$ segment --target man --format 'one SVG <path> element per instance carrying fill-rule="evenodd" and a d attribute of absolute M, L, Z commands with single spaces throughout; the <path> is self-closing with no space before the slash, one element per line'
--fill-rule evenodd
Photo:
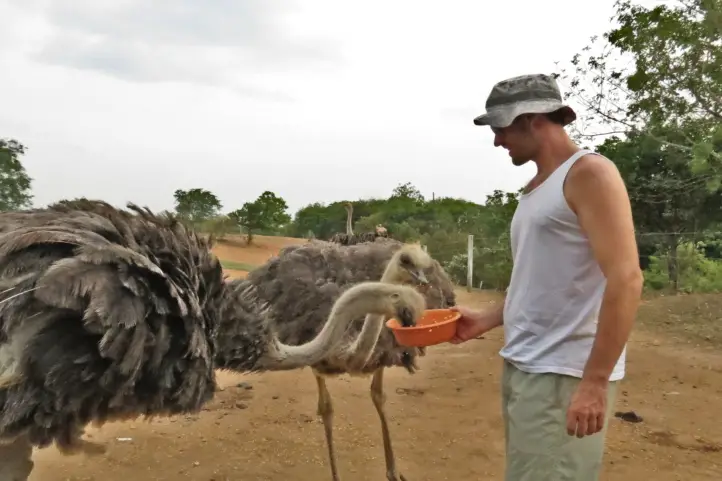
<path fill-rule="evenodd" d="M 626 345 L 641 297 L 642 281 L 630 204 L 625 185 L 615 165 L 603 156 L 579 148 L 563 129 L 577 118 L 573 110 L 563 103 L 555 78 L 540 74 L 515 77 L 495 84 L 486 102 L 486 113 L 474 119 L 476 125 L 489 126 L 495 135 L 494 145 L 504 147 L 517 167 L 534 161 L 538 172 L 525 187 L 511 224 L 511 246 L 514 265 L 505 301 L 499 308 L 479 312 L 460 306 L 461 317 L 453 344 L 473 339 L 498 326 L 504 327 L 502 398 L 506 440 L 506 481 L 597 481 L 604 449 L 607 422 L 615 399 L 616 383 L 624 377 Z"/>

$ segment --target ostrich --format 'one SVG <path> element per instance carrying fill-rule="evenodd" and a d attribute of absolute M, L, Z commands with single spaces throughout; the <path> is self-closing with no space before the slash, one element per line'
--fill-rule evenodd
<path fill-rule="evenodd" d="M 247 277 L 259 302 L 266 302 L 281 310 L 273 316 L 274 328 L 282 341 L 291 345 L 302 343 L 315 336 L 321 327 L 320 321 L 330 309 L 332 298 L 324 296 L 318 285 L 344 286 L 371 280 L 400 284 L 417 284 L 425 296 L 427 308 L 449 307 L 455 304 L 453 284 L 438 262 L 434 260 L 417 244 L 405 244 L 392 240 L 347 246 L 321 241 L 314 241 L 301 245 L 287 247 L 263 266 L 252 271 Z M 387 477 L 389 481 L 405 480 L 397 472 L 384 406 L 383 375 L 385 367 L 403 366 L 412 374 L 417 369 L 416 355 L 424 355 L 424 349 L 409 348 L 398 345 L 392 333 L 379 323 L 353 324 L 344 341 L 349 349 L 373 350 L 366 360 L 361 358 L 350 359 L 342 354 L 330 354 L 321 361 L 311 365 L 318 388 L 318 413 L 323 422 L 332 477 L 333 481 L 339 480 L 332 434 L 333 411 L 331 397 L 326 385 L 326 377 L 348 373 L 352 375 L 372 375 L 370 394 L 381 423 Z M 317 306 L 314 311 L 310 306 Z"/>
<path fill-rule="evenodd" d="M 102 202 L 83 200 L 43 209 L 0 214 L 0 461 L 0 475 L 13 469 L 12 479 L 26 479 L 32 469 L 31 447 L 45 447 L 53 443 L 63 452 L 94 451 L 81 438 L 85 425 L 144 416 L 148 418 L 198 411 L 215 394 L 215 368 L 244 372 L 294 369 L 314 364 L 335 352 L 350 323 L 369 314 L 398 317 L 411 326 L 424 310 L 425 299 L 411 287 L 364 281 L 350 286 L 318 285 L 311 294 L 333 298 L 321 314 L 330 320 L 318 322 L 318 334 L 302 344 L 286 345 L 275 333 L 276 305 L 258 301 L 252 284 L 242 281 L 225 282 L 219 260 L 210 252 L 210 243 L 191 231 L 171 215 L 160 216 L 129 203 L 127 212 Z M 296 314 L 310 316 L 315 306 L 296 302 Z M 369 352 L 344 350 L 343 357 L 367 359 Z M 358 346 L 373 345 L 373 341 L 359 340 Z M 372 334 L 381 327 L 365 330 Z"/>
<path fill-rule="evenodd" d="M 353 209 L 353 203 L 348 202 L 344 204 L 344 206 L 347 212 L 346 231 L 345 233 L 338 233 L 334 234 L 331 238 L 331 242 L 343 245 L 352 245 L 356 243 L 354 236 L 352 225 Z"/>
<path fill-rule="evenodd" d="M 343 245 L 353 245 L 365 242 L 373 242 L 380 238 L 388 238 L 388 233 L 386 228 L 380 224 L 377 224 L 373 232 L 365 232 L 358 234 L 354 234 L 352 227 L 353 206 L 349 201 L 344 205 L 347 212 L 346 233 L 336 233 L 330 238 L 330 242 Z"/>

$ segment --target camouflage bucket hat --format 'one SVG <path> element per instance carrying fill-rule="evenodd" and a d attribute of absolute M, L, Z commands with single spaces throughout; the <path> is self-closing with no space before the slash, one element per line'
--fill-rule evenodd
<path fill-rule="evenodd" d="M 564 126 L 568 125 L 576 119 L 575 111 L 563 102 L 557 82 L 553 76 L 544 74 L 533 74 L 514 77 L 501 81 L 494 85 L 485 103 L 486 113 L 474 118 L 474 124 L 502 128 L 509 126 L 517 116 L 529 113 L 549 113 L 564 109 Z"/>

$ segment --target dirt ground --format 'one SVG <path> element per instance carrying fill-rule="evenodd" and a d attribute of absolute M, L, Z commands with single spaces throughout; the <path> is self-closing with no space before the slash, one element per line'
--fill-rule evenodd
<path fill-rule="evenodd" d="M 251 246 L 247 245 L 244 237 L 238 236 L 227 236 L 224 240 L 217 243 L 213 251 L 219 258 L 224 260 L 240 262 L 253 265 L 259 265 L 265 262 L 282 248 L 291 245 L 303 244 L 308 241 L 304 239 L 286 237 L 254 236 Z M 237 273 L 241 273 L 245 271 L 234 271 Z M 229 271 L 229 275 L 233 274 Z"/>
<path fill-rule="evenodd" d="M 330 480 L 323 428 L 316 414 L 316 384 L 308 369 L 301 371 L 242 376 L 219 372 L 222 390 L 198 416 L 110 424 L 90 432 L 88 438 L 107 443 L 108 451 L 105 455 L 63 457 L 51 448 L 36 452 L 33 481 L 124 481 L 128 479 L 168 481 L 241 481 Z M 719 298 L 687 296 L 683 298 L 650 300 L 640 312 L 640 323 L 629 345 L 627 378 L 622 383 L 616 411 L 634 411 L 644 419 L 638 424 L 612 418 L 602 481 L 627 481 L 639 476 L 657 481 L 722 480 L 722 424 L 718 415 L 722 402 L 722 356 L 714 334 L 690 335 L 687 319 L 695 316 L 722 323 L 720 311 L 709 303 Z M 390 369 L 386 376 L 387 409 L 399 470 L 410 480 L 482 480 L 503 479 L 503 436 L 499 397 L 501 332 L 495 332 L 485 338 L 459 346 L 445 345 L 433 347 L 420 363 L 422 370 L 413 376 L 400 369 Z M 342 377 L 328 382 L 335 408 L 334 433 L 342 481 L 386 480 L 379 423 L 368 392 L 370 379 Z M 256 264 L 268 259 L 286 240 L 268 241 L 264 238 L 252 250 L 226 244 L 215 251 L 223 259 Z M 489 293 L 459 291 L 459 303 L 483 306 L 499 300 Z M 694 306 L 681 311 L 678 303 Z"/>

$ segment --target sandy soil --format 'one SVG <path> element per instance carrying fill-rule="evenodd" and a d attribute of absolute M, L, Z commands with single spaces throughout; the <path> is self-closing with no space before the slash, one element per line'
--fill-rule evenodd
<path fill-rule="evenodd" d="M 246 245 L 245 239 L 238 236 L 227 236 L 223 241 L 219 241 L 213 249 L 213 252 L 221 259 L 247 263 L 254 265 L 259 265 L 265 262 L 282 248 L 291 245 L 303 244 L 308 241 L 301 239 L 285 237 L 254 236 L 251 246 Z"/>
<path fill-rule="evenodd" d="M 316 386 L 309 370 L 248 376 L 219 373 L 223 389 L 199 416 L 111 424 L 90 432 L 90 438 L 108 443 L 106 455 L 62 457 L 53 448 L 36 452 L 33 481 L 122 481 L 133 479 L 220 481 L 277 481 L 295 479 L 330 480 L 323 430 L 316 414 Z M 627 481 L 638 475 L 657 481 L 722 480 L 722 425 L 717 414 L 722 404 L 722 354 L 711 347 L 710 335 L 690 341 L 664 330 L 639 327 L 633 335 L 628 354 L 628 375 L 622 384 L 616 410 L 634 410 L 644 421 L 634 424 L 612 419 L 602 481 Z M 400 369 L 390 369 L 386 376 L 387 405 L 399 470 L 410 480 L 503 479 L 503 433 L 499 408 L 500 332 L 461 346 L 444 345 L 431 348 L 418 373 L 412 376 Z M 386 480 L 378 419 L 368 393 L 369 379 L 342 377 L 329 382 L 336 414 L 334 429 L 341 475 L 343 481 Z M 281 246 L 259 243 L 262 247 L 246 249 L 225 245 L 216 251 L 224 259 L 255 264 Z M 666 304 L 661 309 L 655 300 L 639 316 L 650 316 L 646 324 L 664 326 L 679 320 Z M 496 301 L 492 294 L 458 292 L 461 303 L 481 305 Z M 690 295 L 687 302 L 701 302 Z"/>

